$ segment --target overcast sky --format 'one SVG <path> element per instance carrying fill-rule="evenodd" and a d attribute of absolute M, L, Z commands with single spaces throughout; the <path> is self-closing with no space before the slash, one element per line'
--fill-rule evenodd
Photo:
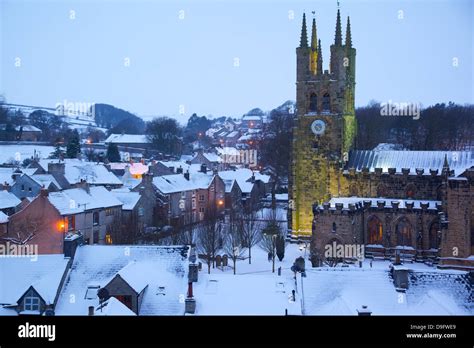
<path fill-rule="evenodd" d="M 186 117 L 195 112 L 200 115 L 239 116 L 255 107 L 269 110 L 295 97 L 296 47 L 299 43 L 302 12 L 306 11 L 309 23 L 314 9 L 323 50 L 324 69 L 328 69 L 329 45 L 333 42 L 337 7 L 336 1 L 205 0 L 173 1 L 92 1 L 0 0 L 1 41 L 0 46 L 0 92 L 8 102 L 52 107 L 64 101 L 109 103 L 142 116 L 162 115 L 177 116 L 183 111 Z M 474 8 L 470 0 L 352 1 L 340 0 L 344 35 L 347 14 L 351 16 L 353 46 L 357 49 L 356 82 L 356 105 L 366 105 L 370 100 L 421 103 L 425 106 L 439 102 L 473 103 Z"/>

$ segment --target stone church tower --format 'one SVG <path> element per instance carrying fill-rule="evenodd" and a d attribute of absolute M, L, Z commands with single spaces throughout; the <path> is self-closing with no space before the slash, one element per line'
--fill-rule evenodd
<path fill-rule="evenodd" d="M 354 98 L 355 84 L 355 64 L 356 50 L 352 46 L 350 21 L 347 17 L 346 35 L 343 42 L 340 13 L 338 9 L 334 42 L 330 47 L 330 70 L 323 70 L 323 59 L 321 42 L 318 38 L 315 17 L 312 21 L 311 39 L 308 45 L 308 40 L 305 13 L 303 17 L 300 45 L 296 50 L 297 60 L 297 111 L 294 131 L 289 195 L 290 203 L 289 223 L 293 238 L 310 236 L 313 218 L 312 207 L 314 203 L 321 203 L 339 194 L 340 188 L 340 173 L 354 145 L 357 126 L 355 116 Z"/>

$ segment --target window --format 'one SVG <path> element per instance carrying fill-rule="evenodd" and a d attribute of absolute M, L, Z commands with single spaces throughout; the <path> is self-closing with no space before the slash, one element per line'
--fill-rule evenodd
<path fill-rule="evenodd" d="M 67 217 L 67 221 L 68 231 L 76 230 L 75 229 L 75 216 L 73 215 Z"/>
<path fill-rule="evenodd" d="M 32 188 L 30 186 L 28 189 L 29 192 L 32 192 Z"/>
<path fill-rule="evenodd" d="M 196 207 L 196 200 L 194 197 L 192 200 L 192 209 L 195 209 Z"/>
<path fill-rule="evenodd" d="M 204 213 L 205 212 L 205 208 L 204 207 L 200 207 L 199 210 L 200 213 Z"/>
<path fill-rule="evenodd" d="M 438 222 L 434 222 L 430 227 L 429 234 L 429 245 L 430 249 L 438 249 L 438 236 L 439 226 Z"/>
<path fill-rule="evenodd" d="M 93 224 L 94 226 L 99 224 L 99 212 L 94 212 L 93 215 Z"/>
<path fill-rule="evenodd" d="M 412 227 L 409 221 L 405 218 L 404 218 L 400 220 L 396 227 L 397 243 L 397 245 L 404 246 L 411 246 L 412 244 Z"/>
<path fill-rule="evenodd" d="M 21 185 L 21 190 L 24 191 L 25 190 L 25 186 L 23 185 Z"/>
<path fill-rule="evenodd" d="M 99 290 L 100 286 L 101 285 L 89 285 L 87 288 L 85 296 L 85 299 L 90 300 L 92 300 L 97 298 L 97 291 Z"/>
<path fill-rule="evenodd" d="M 202 202 L 204 201 L 205 196 L 203 195 L 199 195 L 199 201 Z"/>
<path fill-rule="evenodd" d="M 37 297 L 25 297 L 24 302 L 24 310 L 27 311 L 39 311 L 40 309 L 40 299 Z"/>
<path fill-rule="evenodd" d="M 332 232 L 335 233 L 336 233 L 336 231 L 337 227 L 335 222 L 333 222 L 332 225 Z"/>
<path fill-rule="evenodd" d="M 138 216 L 144 216 L 144 209 L 143 207 L 139 207 L 138 210 Z"/>
<path fill-rule="evenodd" d="M 210 191 L 213 192 L 214 190 L 214 185 L 213 183 L 210 187 Z"/>
<path fill-rule="evenodd" d="M 182 199 L 186 198 L 186 192 L 182 191 L 184 192 L 181 192 L 181 198 L 184 198 Z"/>
<path fill-rule="evenodd" d="M 371 216 L 373 217 L 370 217 L 367 223 L 368 237 L 368 243 L 371 244 L 383 244 L 383 227 L 381 222 L 380 219 L 375 216 Z"/>
<path fill-rule="evenodd" d="M 323 112 L 330 112 L 330 97 L 328 93 L 325 93 L 322 100 L 322 108 Z"/>
<path fill-rule="evenodd" d="M 317 95 L 313 93 L 310 95 L 310 99 L 309 112 L 317 112 Z"/>
<path fill-rule="evenodd" d="M 107 233 L 105 237 L 105 240 L 106 244 L 113 244 L 111 235 L 109 234 L 111 233 Z"/>
<path fill-rule="evenodd" d="M 109 216 L 113 214 L 113 210 L 112 208 L 108 208 L 104 211 L 106 212 L 106 216 Z"/>

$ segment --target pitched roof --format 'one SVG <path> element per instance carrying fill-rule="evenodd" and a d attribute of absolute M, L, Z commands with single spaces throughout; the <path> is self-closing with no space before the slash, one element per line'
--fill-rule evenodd
<path fill-rule="evenodd" d="M 185 293 L 187 285 L 188 247 L 178 246 L 156 246 L 148 245 L 144 246 L 106 245 L 84 245 L 77 249 L 70 274 L 63 288 L 56 307 L 56 314 L 61 315 L 87 315 L 89 306 L 96 306 L 100 303 L 95 293 L 85 298 L 88 285 L 103 287 L 116 275 L 127 270 L 126 266 L 132 262 L 136 268 L 133 275 L 124 275 L 130 282 L 138 281 L 148 285 L 145 291 L 139 314 L 144 315 L 182 315 L 184 311 L 184 303 L 179 302 L 179 295 Z M 76 303 L 70 303 L 70 293 L 76 294 Z M 137 278 L 132 281 L 128 276 Z"/>
<path fill-rule="evenodd" d="M 8 216 L 1 211 L 0 212 L 0 223 L 4 223 L 8 222 Z"/>
<path fill-rule="evenodd" d="M 49 304 L 53 303 L 62 277 L 70 258 L 66 258 L 61 254 L 56 255 L 34 255 L 34 257 L 0 257 L 0 293 L 0 304 L 15 304 L 19 298 L 23 295 L 30 286 L 33 286 L 40 296 Z"/>
<path fill-rule="evenodd" d="M 141 197 L 139 193 L 137 192 L 126 192 L 121 189 L 117 189 L 119 190 L 112 190 L 111 192 L 115 197 L 117 199 L 121 202 L 123 203 L 122 210 L 133 210 L 139 201 Z"/>
<path fill-rule="evenodd" d="M 201 189 L 207 189 L 210 185 L 214 177 L 211 173 L 206 174 L 197 172 L 195 173 L 190 173 L 190 179 L 188 180 L 181 174 L 166 175 L 153 178 L 153 184 L 158 190 L 164 194 L 194 190 Z"/>
<path fill-rule="evenodd" d="M 119 200 L 110 192 L 102 186 L 94 186 L 89 188 L 89 192 L 81 188 L 70 189 L 59 192 L 55 192 L 49 193 L 48 200 L 54 205 L 61 215 L 66 215 L 82 213 L 87 210 L 112 207 L 117 206 L 121 206 L 123 203 Z"/>
<path fill-rule="evenodd" d="M 18 206 L 21 202 L 22 201 L 13 194 L 13 193 L 7 191 L 7 190 L 4 190 L 0 191 L 0 209 L 14 208 L 14 207 Z"/>
<path fill-rule="evenodd" d="M 442 170 L 445 156 L 447 156 L 448 162 L 450 169 L 455 171 L 455 175 L 462 174 L 463 171 L 474 165 L 474 152 L 470 151 L 377 151 L 356 150 L 351 152 L 347 168 L 354 168 L 359 171 L 366 166 L 371 172 L 376 168 L 381 168 L 385 172 L 390 168 L 396 168 L 397 172 L 400 172 L 402 168 L 410 168 L 412 173 L 415 173 L 415 169 L 424 169 L 424 174 L 429 174 L 429 169 L 438 169 L 439 173 Z"/>
<path fill-rule="evenodd" d="M 52 184 L 54 184 L 58 189 L 62 189 L 63 188 L 58 182 L 54 176 L 50 174 L 35 174 L 30 176 L 30 178 L 36 182 L 41 186 L 45 186 L 43 187 L 47 188 Z"/>
<path fill-rule="evenodd" d="M 101 304 L 95 309 L 95 314 L 93 315 L 100 316 L 112 316 L 116 315 L 121 316 L 135 316 L 136 314 L 125 305 L 114 297 L 112 296 Z"/>
<path fill-rule="evenodd" d="M 42 130 L 32 125 L 21 125 L 23 126 L 18 126 L 14 129 L 17 131 L 20 131 L 21 128 L 23 132 L 42 132 Z"/>

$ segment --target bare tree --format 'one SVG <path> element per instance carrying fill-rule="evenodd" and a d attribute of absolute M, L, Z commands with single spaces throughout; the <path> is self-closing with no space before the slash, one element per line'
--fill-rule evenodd
<path fill-rule="evenodd" d="M 205 260 L 208 266 L 208 272 L 210 275 L 211 265 L 214 265 L 215 256 L 219 247 L 220 241 L 222 236 L 221 229 L 222 227 L 221 220 L 217 211 L 215 208 L 208 208 L 205 213 L 204 218 L 198 229 L 197 238 L 197 249 L 198 253 L 205 256 Z"/>
<path fill-rule="evenodd" d="M 249 264 L 251 264 L 251 255 L 252 247 L 258 244 L 261 238 L 260 230 L 261 226 L 260 220 L 258 221 L 256 213 L 252 206 L 245 208 L 242 215 L 242 219 L 240 227 L 242 236 L 242 243 L 244 247 L 248 248 Z"/>
<path fill-rule="evenodd" d="M 241 221 L 237 215 L 230 213 L 230 219 L 227 230 L 224 237 L 224 251 L 229 257 L 233 263 L 233 270 L 234 276 L 236 273 L 236 266 L 237 260 L 242 259 L 244 254 L 245 248 L 242 247 L 243 235 L 241 226 L 242 226 Z"/>
<path fill-rule="evenodd" d="M 275 272 L 275 263 L 277 244 L 277 239 L 282 235 L 282 231 L 278 222 L 276 214 L 276 211 L 272 209 L 265 218 L 265 227 L 261 231 L 261 237 L 259 245 L 262 249 L 268 253 L 268 257 L 272 262 L 272 272 Z"/>
<path fill-rule="evenodd" d="M 27 217 L 17 225 L 12 226 L 10 231 L 13 236 L 5 237 L 1 238 L 3 241 L 18 245 L 25 245 L 34 238 L 41 229 L 44 224 L 44 222 L 36 219 L 32 219 Z"/>

